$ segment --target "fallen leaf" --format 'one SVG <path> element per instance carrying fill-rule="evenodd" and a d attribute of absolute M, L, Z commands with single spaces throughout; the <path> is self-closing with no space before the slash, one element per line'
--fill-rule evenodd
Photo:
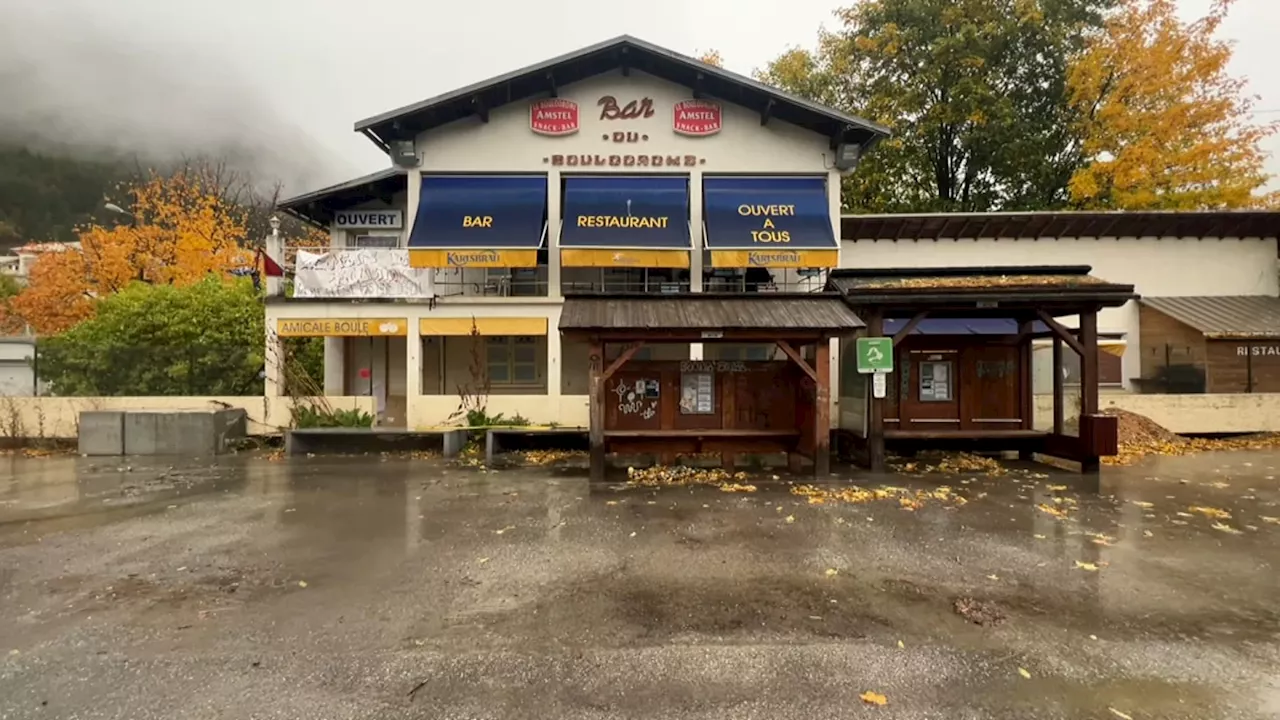
<path fill-rule="evenodd" d="M 794 515 L 788 515 L 785 519 L 786 523 L 790 524 L 795 522 L 795 518 Z"/>
<path fill-rule="evenodd" d="M 880 706 L 887 704 L 887 699 L 885 695 L 870 691 L 866 691 L 859 696 L 865 703 Z"/>
<path fill-rule="evenodd" d="M 1149 530 L 1144 530 L 1143 532 L 1143 536 L 1149 538 L 1154 536 L 1153 532 Z"/>
<path fill-rule="evenodd" d="M 1081 569 L 1086 571 L 1095 572 L 1099 569 L 1098 566 L 1093 563 L 1082 562 L 1080 561 L 1075 561 L 1075 566 L 1079 569 Z"/>
<path fill-rule="evenodd" d="M 996 575 L 992 574 L 985 576 L 989 579 L 994 581 L 998 581 L 999 579 L 1000 578 Z"/>
<path fill-rule="evenodd" d="M 1114 715 L 1122 720 L 1134 720 L 1131 716 L 1112 707 L 1108 707 L 1108 710 Z"/>
<path fill-rule="evenodd" d="M 299 580 L 297 584 L 301 588 L 306 588 L 308 585 L 306 581 Z"/>
<path fill-rule="evenodd" d="M 1068 489 L 1068 485 L 1051 485 L 1047 486 L 1048 491 L 1053 491 L 1055 492 L 1060 491 L 1064 491 Z"/>
<path fill-rule="evenodd" d="M 1231 514 L 1224 510 L 1218 508 L 1202 506 L 1192 506 L 1187 509 L 1194 513 L 1198 513 L 1214 519 L 1221 519 L 1219 520 L 1231 519 Z"/>
<path fill-rule="evenodd" d="M 479 564 L 484 564 L 490 561 L 490 557 L 484 557 L 477 560 L 478 565 Z"/>
<path fill-rule="evenodd" d="M 637 533 L 634 531 L 630 533 L 629 537 L 633 537 L 632 538 L 636 537 Z"/>
<path fill-rule="evenodd" d="M 1062 518 L 1066 517 L 1066 513 L 1058 508 L 1042 503 L 1036 506 L 1038 510 L 1057 518 Z"/>
<path fill-rule="evenodd" d="M 1029 679 L 1033 676 L 1025 669 L 1019 666 L 1018 673 L 1025 679 Z"/>
<path fill-rule="evenodd" d="M 619 503 L 615 500 L 608 500 L 610 501 L 606 501 L 606 505 L 613 506 L 613 505 L 617 505 Z"/>
<path fill-rule="evenodd" d="M 825 575 L 829 578 L 838 574 L 838 570 L 834 568 L 829 568 L 825 571 Z"/>
<path fill-rule="evenodd" d="M 507 530 L 515 529 L 515 526 L 506 526 L 506 527 L 496 530 L 494 534 L 500 535 L 504 534 Z"/>
<path fill-rule="evenodd" d="M 1280 518 L 1267 516 L 1260 516 L 1260 518 L 1263 522 L 1267 523 L 1280 525 Z"/>
<path fill-rule="evenodd" d="M 899 649 L 905 649 L 905 645 L 904 645 L 903 641 L 900 640 L 896 642 Z"/>
<path fill-rule="evenodd" d="M 1130 502 L 1142 508 L 1150 508 L 1154 507 L 1153 503 L 1141 501 L 1131 500 Z"/>
<path fill-rule="evenodd" d="M 1047 539 L 1046 538 L 1046 536 L 1041 534 L 1036 534 L 1032 536 L 1036 539 L 1041 540 Z"/>
<path fill-rule="evenodd" d="M 1216 530 L 1229 533 L 1230 534 L 1242 534 L 1242 531 L 1222 523 L 1214 523 L 1211 527 Z"/>

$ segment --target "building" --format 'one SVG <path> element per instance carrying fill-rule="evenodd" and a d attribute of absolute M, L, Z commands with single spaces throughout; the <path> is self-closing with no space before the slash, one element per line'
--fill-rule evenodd
<path fill-rule="evenodd" d="M 283 202 L 280 207 L 331 231 L 334 249 L 322 254 L 298 251 L 293 295 L 267 304 L 269 358 L 281 356 L 284 336 L 326 337 L 325 392 L 332 395 L 375 395 L 383 424 L 436 427 L 481 403 L 488 413 L 546 423 L 587 426 L 590 341 L 558 332 L 566 297 L 580 293 L 667 294 L 821 291 L 827 270 L 839 266 L 840 178 L 887 133 L 885 129 L 633 38 L 623 37 L 357 123 L 356 129 L 391 155 L 396 167 Z M 779 356 L 773 342 L 684 342 L 651 343 L 633 356 L 639 362 L 768 360 Z M 268 363 L 268 394 L 280 394 L 280 363 Z M 624 350 L 616 345 L 606 348 L 608 362 Z"/>
<path fill-rule="evenodd" d="M 978 438 L 1078 456 L 1088 465 L 1114 441 L 1114 429 L 1097 420 L 1098 392 L 1155 391 L 1157 349 L 1142 328 L 1161 297 L 1276 298 L 1280 212 L 1145 213 L 1055 212 L 841 216 L 840 179 L 887 134 L 886 129 L 638 40 L 623 37 L 359 122 L 355 128 L 388 154 L 392 168 L 285 201 L 280 207 L 331 232 L 332 248 L 295 252 L 293 294 L 268 302 L 268 394 L 280 394 L 283 337 L 325 337 L 325 394 L 374 396 L 381 424 L 429 429 L 479 411 L 521 422 L 592 428 L 594 447 L 723 453 L 777 450 L 823 465 L 822 424 L 871 440 L 876 425 L 886 440 Z M 967 358 L 938 386 L 939 359 L 929 366 L 929 393 L 948 387 L 948 398 L 884 398 L 899 417 L 874 417 L 868 384 L 853 377 L 850 338 L 868 318 L 910 358 L 951 350 Z M 952 279 L 960 271 L 1003 290 L 980 305 L 941 307 L 926 297 L 869 300 L 855 288 L 859 276 L 940 290 L 934 297 L 955 299 Z M 778 395 L 776 415 L 746 409 L 768 406 L 764 388 L 799 381 L 823 401 Z M 997 406 L 975 408 L 992 368 L 1013 361 Z M 720 375 L 759 362 L 755 397 Z M 911 363 L 894 381 L 922 393 L 925 368 Z M 999 277 L 1052 277 L 1064 287 L 1047 294 L 1042 279 L 1017 287 Z M 693 407 L 714 396 L 705 418 L 685 417 L 686 394 Z M 1098 295 L 1067 297 L 1082 276 Z M 752 439 L 751 448 L 723 442 L 729 436 Z M 702 386 L 683 377 L 710 372 Z M 1267 388 L 1260 374 L 1243 387 Z M 953 414 L 928 418 L 943 405 Z"/>

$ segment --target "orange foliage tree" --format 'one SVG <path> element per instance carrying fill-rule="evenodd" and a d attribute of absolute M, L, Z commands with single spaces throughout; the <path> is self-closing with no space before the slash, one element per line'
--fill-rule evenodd
<path fill-rule="evenodd" d="M 724 64 L 723 58 L 721 54 L 718 50 L 712 49 L 702 53 L 698 58 L 701 62 L 718 67 L 723 68 Z"/>
<path fill-rule="evenodd" d="M 189 167 L 170 175 L 153 174 L 128 189 L 130 223 L 111 227 L 93 224 L 78 231 L 78 248 L 72 245 L 60 252 L 44 252 L 32 266 L 27 288 L 11 301 L 11 309 L 38 334 L 56 334 L 93 315 L 96 299 L 119 291 L 133 282 L 186 286 L 213 274 L 223 274 L 253 262 L 253 252 L 246 249 L 247 215 L 245 208 L 226 195 L 210 175 Z"/>
<path fill-rule="evenodd" d="M 1180 20 L 1175 0 L 1123 0 L 1068 71 L 1070 99 L 1082 118 L 1080 131 L 1086 163 L 1075 172 L 1070 183 L 1071 199 L 1081 207 L 1136 210 L 1234 209 L 1273 204 L 1276 198 L 1258 192 L 1270 179 L 1263 166 L 1267 155 L 1259 143 L 1277 129 L 1275 124 L 1262 125 L 1252 122 L 1253 97 L 1245 93 L 1246 81 L 1227 73 L 1233 50 L 1230 42 L 1214 37 L 1233 0 L 1215 0 L 1209 15 L 1189 24 Z"/>

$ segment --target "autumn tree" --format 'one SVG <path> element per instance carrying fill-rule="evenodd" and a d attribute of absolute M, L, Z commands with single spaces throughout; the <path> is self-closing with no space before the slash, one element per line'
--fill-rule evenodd
<path fill-rule="evenodd" d="M 700 54 L 698 58 L 701 62 L 721 68 L 724 67 L 723 57 L 719 51 L 714 49 L 710 49 Z"/>
<path fill-rule="evenodd" d="M 1072 199 L 1081 207 L 1138 210 L 1241 209 L 1273 203 L 1275 198 L 1258 192 L 1270 179 L 1264 168 L 1266 154 L 1259 143 L 1278 128 L 1252 122 L 1253 97 L 1245 93 L 1245 80 L 1229 75 L 1232 45 L 1214 36 L 1231 5 L 1231 0 L 1217 0 L 1208 15 L 1189 24 L 1180 20 L 1174 0 L 1123 0 L 1069 71 L 1070 100 L 1079 113 L 1084 154 L 1090 160 L 1075 172 L 1070 185 Z"/>
<path fill-rule="evenodd" d="M 871 153 L 845 184 L 846 209 L 868 212 L 978 211 L 1053 208 L 1068 203 L 1068 182 L 1081 157 L 1065 83 L 1069 58 L 1082 47 L 1088 30 L 1100 24 L 1100 12 L 1111 0 L 865 0 L 836 12 L 840 27 L 821 34 L 816 50 L 790 49 L 757 74 L 764 82 L 891 127 L 894 136 Z"/>
<path fill-rule="evenodd" d="M 182 287 L 137 282 L 100 300 L 95 315 L 62 334 L 40 341 L 38 367 L 41 377 L 56 394 L 91 396 L 137 395 L 261 395 L 265 345 L 264 316 L 259 296 L 249 280 L 208 276 Z"/>

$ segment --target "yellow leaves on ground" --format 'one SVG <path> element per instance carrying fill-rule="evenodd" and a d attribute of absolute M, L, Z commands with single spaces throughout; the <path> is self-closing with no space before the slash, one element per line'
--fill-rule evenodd
<path fill-rule="evenodd" d="M 871 691 L 866 691 L 859 696 L 863 702 L 871 705 L 882 706 L 887 704 L 887 698 L 885 695 Z"/>
<path fill-rule="evenodd" d="M 1131 465 L 1150 455 L 1182 456 L 1206 452 L 1244 450 L 1268 450 L 1280 448 L 1280 433 L 1266 433 L 1230 438 L 1190 438 L 1177 435 L 1144 416 L 1112 408 L 1105 413 L 1118 417 L 1119 455 L 1103 458 L 1102 463 L 1109 465 Z M 1215 483 L 1214 487 L 1226 487 Z"/>
<path fill-rule="evenodd" d="M 824 573 L 826 577 L 833 577 L 838 575 L 838 570 L 834 568 L 828 568 Z"/>
<path fill-rule="evenodd" d="M 1112 707 L 1108 707 L 1109 712 L 1121 720 L 1134 720 L 1131 716 L 1123 712 Z"/>
<path fill-rule="evenodd" d="M 545 466 L 563 463 L 563 462 L 585 458 L 587 453 L 580 451 L 552 450 L 530 450 L 524 452 L 521 457 L 521 462 L 526 465 L 539 466 Z"/>
<path fill-rule="evenodd" d="M 931 500 L 954 506 L 961 506 L 969 502 L 948 486 L 942 486 L 934 489 L 913 491 L 906 488 L 891 486 L 884 486 L 874 489 L 850 486 L 821 487 L 807 484 L 792 486 L 790 492 L 795 495 L 807 498 L 810 505 L 821 505 L 829 503 L 863 504 L 878 500 L 896 500 L 902 509 L 912 511 L 923 507 L 925 503 Z"/>
<path fill-rule="evenodd" d="M 916 461 L 896 463 L 892 465 L 894 471 L 902 473 L 911 473 L 930 474 L 934 473 L 953 474 L 982 473 L 992 477 L 1008 474 L 1009 470 L 998 461 L 992 458 L 961 452 L 942 455 L 936 462 L 928 463 Z"/>
<path fill-rule="evenodd" d="M 1090 572 L 1096 572 L 1099 570 L 1099 566 L 1097 564 L 1079 561 L 1075 561 L 1075 566 L 1076 568 Z"/>
<path fill-rule="evenodd" d="M 1260 516 L 1261 521 L 1265 523 L 1280 525 L 1280 518 L 1268 516 Z"/>
<path fill-rule="evenodd" d="M 1032 677 L 1030 672 L 1024 668 L 1020 667 L 1016 670 L 1018 670 L 1019 675 L 1025 679 L 1029 679 Z"/>
<path fill-rule="evenodd" d="M 1216 530 L 1230 534 L 1243 534 L 1243 531 L 1237 529 L 1222 523 L 1212 523 L 1211 527 Z"/>
<path fill-rule="evenodd" d="M 1192 512 L 1201 514 L 1213 519 L 1225 520 L 1226 519 L 1231 519 L 1231 514 L 1227 511 L 1212 507 L 1202 506 L 1192 506 L 1187 509 Z"/>
<path fill-rule="evenodd" d="M 1154 504 L 1149 502 L 1143 501 L 1131 500 L 1130 502 L 1135 505 L 1141 508 L 1146 509 L 1154 508 Z"/>
<path fill-rule="evenodd" d="M 756 492 L 757 486 L 740 482 L 747 479 L 747 474 L 743 472 L 731 473 L 721 468 L 701 469 L 683 465 L 671 466 L 658 465 L 646 468 L 628 467 L 628 484 L 633 486 L 652 487 L 667 487 L 691 485 L 713 485 L 725 492 Z"/>
<path fill-rule="evenodd" d="M 1067 72 L 1070 102 L 1081 111 L 1084 155 L 1093 160 L 1070 179 L 1072 200 L 1083 207 L 1136 210 L 1188 210 L 1257 207 L 1269 204 L 1272 198 L 1255 191 L 1266 186 L 1265 153 L 1260 144 L 1277 126 L 1254 123 L 1252 96 L 1246 92 L 1245 80 L 1229 75 L 1232 45 L 1215 36 L 1231 2 L 1214 2 L 1208 16 L 1189 23 L 1180 20 L 1177 0 L 1122 0 L 1100 32 Z"/>
<path fill-rule="evenodd" d="M 1040 503 L 1035 507 L 1040 511 L 1059 519 L 1067 517 L 1067 513 L 1063 510 L 1048 504 Z"/>
<path fill-rule="evenodd" d="M 786 516 L 785 521 L 788 524 L 793 524 L 795 521 L 795 516 L 793 515 L 790 515 Z"/>

